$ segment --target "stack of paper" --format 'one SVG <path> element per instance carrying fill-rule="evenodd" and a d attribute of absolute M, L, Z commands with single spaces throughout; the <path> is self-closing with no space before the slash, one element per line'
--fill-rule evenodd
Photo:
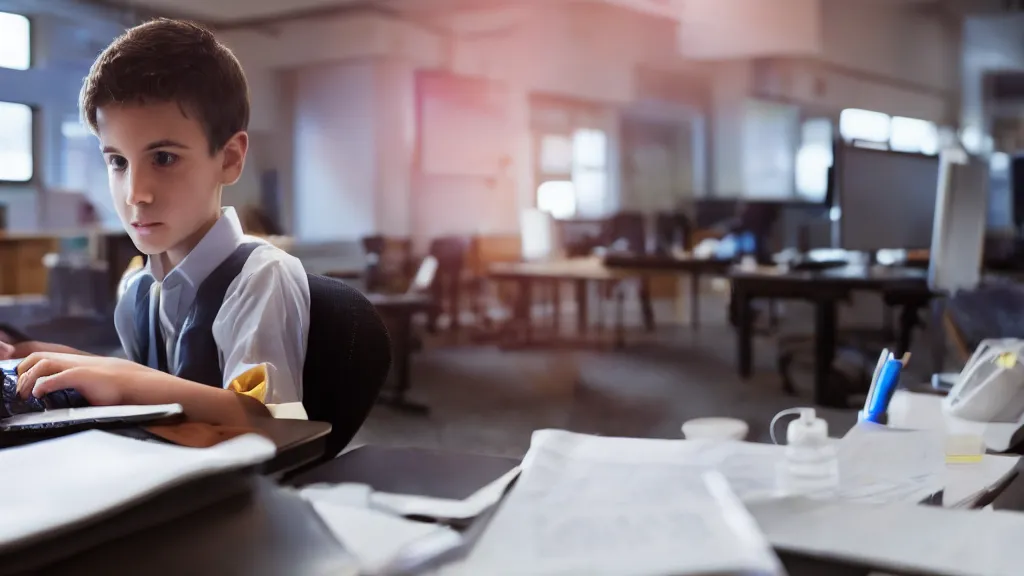
<path fill-rule="evenodd" d="M 713 573 L 781 574 L 780 563 L 720 473 L 687 464 L 684 454 L 700 448 L 697 444 L 597 438 L 549 430 L 535 433 L 519 480 L 464 563 L 448 567 L 444 574 L 535 575 L 587 574 L 592 575 L 702 574 Z"/>
<path fill-rule="evenodd" d="M 336 538 L 357 560 L 366 573 L 388 573 L 394 566 L 433 563 L 432 555 L 443 554 L 464 544 L 460 534 L 443 524 L 409 520 L 405 516 L 430 518 L 441 523 L 472 520 L 494 506 L 504 494 L 508 486 L 518 475 L 519 469 L 515 468 L 463 500 L 455 500 L 379 492 L 364 484 L 312 484 L 300 490 L 299 494 L 309 501 Z"/>
<path fill-rule="evenodd" d="M 868 505 L 859 503 L 829 502 L 793 498 L 768 500 L 748 504 L 748 508 L 773 546 L 780 550 L 898 573 L 929 574 L 941 576 L 1020 576 L 1021 566 L 1018 550 L 1020 537 L 1024 532 L 1024 515 L 1016 513 L 951 510 L 928 506 L 898 505 Z"/>
<path fill-rule="evenodd" d="M 9 489 L 8 497 L 0 498 L 0 551 L 6 551 L 54 533 L 63 528 L 80 525 L 116 511 L 166 489 L 197 478 L 261 463 L 273 457 L 276 451 L 275 444 L 255 434 L 241 436 L 207 449 L 196 449 L 139 441 L 99 431 L 89 431 L 73 435 L 16 448 L 0 451 L 0 467 L 3 485 Z"/>

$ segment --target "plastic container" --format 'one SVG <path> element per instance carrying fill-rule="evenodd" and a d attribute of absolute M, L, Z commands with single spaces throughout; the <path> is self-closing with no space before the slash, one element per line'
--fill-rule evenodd
<path fill-rule="evenodd" d="M 779 465 L 778 478 L 780 491 L 784 495 L 803 495 L 828 496 L 837 490 L 839 483 L 839 468 L 835 441 L 828 437 L 828 424 L 822 419 L 817 417 L 814 408 L 802 408 L 800 412 L 800 417 L 790 422 L 787 428 L 785 460 Z"/>
<path fill-rule="evenodd" d="M 682 426 L 682 432 L 685 439 L 696 440 L 702 439 L 719 440 L 742 440 L 747 436 L 749 428 L 745 422 L 737 419 L 720 417 L 700 418 L 687 421 Z"/>

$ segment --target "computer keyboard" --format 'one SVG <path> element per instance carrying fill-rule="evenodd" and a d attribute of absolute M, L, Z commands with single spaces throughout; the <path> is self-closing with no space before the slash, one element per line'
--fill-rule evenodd
<path fill-rule="evenodd" d="M 15 415 L 41 411 L 49 409 L 70 408 L 76 408 L 88 406 L 88 402 L 76 390 L 64 390 L 51 393 L 41 398 L 31 397 L 27 399 L 19 398 L 17 392 L 17 373 L 13 370 L 3 369 L 3 383 L 0 392 L 0 420 Z"/>

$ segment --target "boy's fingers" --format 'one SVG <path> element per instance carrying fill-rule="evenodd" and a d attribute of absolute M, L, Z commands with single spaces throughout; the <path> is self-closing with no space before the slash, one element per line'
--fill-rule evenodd
<path fill-rule="evenodd" d="M 50 375 L 44 375 L 35 380 L 34 386 L 31 390 L 32 396 L 38 398 L 43 396 L 52 392 L 73 388 L 86 384 L 82 376 L 86 376 L 81 368 L 73 368 Z"/>
<path fill-rule="evenodd" d="M 20 374 L 17 387 L 18 393 L 22 398 L 28 398 L 33 392 L 38 380 L 43 377 L 55 375 L 69 368 L 67 364 L 56 359 L 44 357 L 36 358 L 34 364 Z"/>

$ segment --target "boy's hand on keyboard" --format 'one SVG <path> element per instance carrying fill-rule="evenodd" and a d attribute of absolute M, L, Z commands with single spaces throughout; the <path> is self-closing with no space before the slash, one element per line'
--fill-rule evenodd
<path fill-rule="evenodd" d="M 17 358 L 16 354 L 16 350 L 14 345 L 3 340 L 3 333 L 4 332 L 0 331 L 0 360 L 8 360 L 13 358 Z"/>
<path fill-rule="evenodd" d="M 98 406 L 123 404 L 128 387 L 137 380 L 139 370 L 152 370 L 144 366 L 124 359 L 47 352 L 30 354 L 18 367 L 18 395 L 23 398 L 40 397 L 59 390 L 76 389 L 91 405 Z"/>

